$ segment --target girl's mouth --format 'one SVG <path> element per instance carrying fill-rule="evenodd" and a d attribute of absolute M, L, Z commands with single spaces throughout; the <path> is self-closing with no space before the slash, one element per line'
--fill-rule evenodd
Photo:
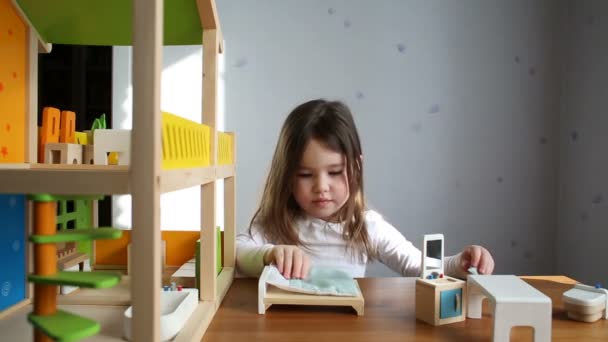
<path fill-rule="evenodd" d="M 322 207 L 327 205 L 332 201 L 328 199 L 316 199 L 318 200 L 314 200 L 313 203 L 314 205 Z"/>

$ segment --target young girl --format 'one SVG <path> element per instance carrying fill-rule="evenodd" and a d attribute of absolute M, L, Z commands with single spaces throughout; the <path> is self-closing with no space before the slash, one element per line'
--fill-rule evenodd
<path fill-rule="evenodd" d="M 319 265 L 345 271 L 354 277 L 364 277 L 367 261 L 378 260 L 402 276 L 419 276 L 421 269 L 421 252 L 397 230 L 376 212 L 366 208 L 363 186 L 362 152 L 358 133 L 350 110 L 342 102 L 331 102 L 320 99 L 301 104 L 289 114 L 281 131 L 259 207 L 252 219 L 248 232 L 237 235 L 237 267 L 240 273 L 252 276 L 259 276 L 265 265 L 275 264 L 285 278 L 306 278 L 311 265 Z M 445 258 L 445 270 L 448 275 L 464 277 L 469 266 L 477 267 L 480 274 L 491 274 L 494 267 L 493 258 L 487 250 L 480 246 L 467 246 L 460 254 Z"/>

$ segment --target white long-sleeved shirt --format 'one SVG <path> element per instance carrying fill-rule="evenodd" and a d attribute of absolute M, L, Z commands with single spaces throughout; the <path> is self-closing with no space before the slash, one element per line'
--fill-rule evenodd
<path fill-rule="evenodd" d="M 307 217 L 296 220 L 297 229 L 300 239 L 307 248 L 303 250 L 310 256 L 311 264 L 342 270 L 354 277 L 364 277 L 368 260 L 367 255 L 353 255 L 352 251 L 345 248 L 347 243 L 342 237 L 343 223 L 334 223 L 311 217 Z M 378 260 L 394 271 L 404 276 L 419 276 L 421 267 L 421 252 L 394 227 L 386 221 L 375 211 L 370 210 L 364 213 L 371 245 L 378 253 Z M 259 276 L 264 268 L 264 254 L 270 249 L 274 247 L 273 241 L 267 241 L 259 227 L 254 225 L 251 229 L 251 235 L 247 232 L 239 234 L 236 239 L 237 247 L 237 269 L 240 275 Z M 445 272 L 449 275 L 463 277 L 465 272 L 460 268 L 460 254 L 445 258 Z"/>

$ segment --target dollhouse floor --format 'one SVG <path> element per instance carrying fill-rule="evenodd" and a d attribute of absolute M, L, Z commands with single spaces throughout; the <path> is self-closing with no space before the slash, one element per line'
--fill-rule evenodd
<path fill-rule="evenodd" d="M 99 334 L 82 341 L 108 342 L 125 341 L 122 339 L 123 327 L 123 314 L 127 307 L 123 306 L 97 305 L 59 305 L 60 309 L 98 321 L 101 325 L 101 330 Z M 33 340 L 33 331 L 32 327 L 27 320 L 27 316 L 33 309 L 31 304 L 23 307 L 0 321 L 0 331 L 2 331 L 2 341 L 29 341 Z"/>
<path fill-rule="evenodd" d="M 58 307 L 66 311 L 92 319 L 100 323 L 101 329 L 99 334 L 84 340 L 98 342 L 123 341 L 124 312 L 130 304 L 130 277 L 125 274 L 117 286 L 107 289 L 79 289 L 67 295 L 58 296 Z M 33 330 L 27 319 L 27 315 L 34 310 L 31 303 L 23 306 L 8 314 L 4 318 L 0 318 L 1 341 L 31 341 L 33 337 Z M 213 302 L 199 302 L 198 306 L 176 339 L 180 341 L 190 341 L 194 336 L 198 336 L 195 340 L 199 340 L 214 314 L 217 307 Z M 217 279 L 217 287 L 218 303 L 223 299 L 232 281 L 234 274 L 234 268 L 224 267 Z M 167 283 L 175 269 L 166 268 L 163 273 L 163 283 Z"/>
<path fill-rule="evenodd" d="M 63 310 L 92 319 L 100 323 L 101 327 L 100 333 L 83 341 L 107 342 L 112 341 L 125 341 L 122 337 L 123 331 L 123 316 L 124 312 L 130 304 L 130 276 L 123 276 L 120 283 L 116 287 L 105 289 L 77 289 L 70 294 L 58 296 L 58 307 Z M 33 311 L 33 305 L 29 304 L 15 311 L 0 321 L 0 331 L 2 331 L 2 340 L 11 341 L 33 341 L 33 330 L 27 319 L 27 315 Z"/>
<path fill-rule="evenodd" d="M 104 305 L 125 306 L 129 306 L 131 302 L 130 293 L 130 278 L 127 276 L 122 276 L 121 282 L 117 285 L 111 288 L 103 289 L 91 289 L 81 288 L 69 294 L 58 296 L 58 304 L 69 305 L 75 304 L 82 305 Z"/>

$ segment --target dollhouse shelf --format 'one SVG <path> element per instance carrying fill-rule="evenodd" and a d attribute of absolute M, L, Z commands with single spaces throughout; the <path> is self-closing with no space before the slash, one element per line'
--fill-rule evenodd
<path fill-rule="evenodd" d="M 31 242 L 39 244 L 44 243 L 57 243 L 75 241 L 82 241 L 104 239 L 117 239 L 121 237 L 122 231 L 118 229 L 110 228 L 97 228 L 93 229 L 65 230 L 58 231 L 55 235 L 33 235 L 29 238 Z"/>
<path fill-rule="evenodd" d="M 36 275 L 32 274 L 28 276 L 28 280 L 33 283 L 51 285 L 67 285 L 91 288 L 107 288 L 112 287 L 119 283 L 121 277 L 118 273 L 100 272 L 78 272 L 60 271 L 52 275 Z"/>
<path fill-rule="evenodd" d="M 29 193 L 76 194 L 128 194 L 132 192 L 129 182 L 129 177 L 130 170 L 128 166 L 90 166 L 68 165 L 58 166 L 51 164 L 35 164 L 30 168 L 0 169 L 0 178 L 2 182 L 0 186 L 0 193 Z M 209 183 L 216 180 L 234 176 L 236 167 L 232 164 L 184 169 L 162 170 L 160 180 L 160 191 L 164 193 Z"/>
<path fill-rule="evenodd" d="M 194 336 L 201 336 L 203 331 L 207 328 L 222 301 L 230 287 L 234 276 L 234 268 L 230 267 L 224 267 L 217 277 L 217 291 L 216 296 L 218 300 L 214 302 L 204 301 L 200 301 L 189 319 L 182 330 L 173 341 L 178 342 L 192 341 Z M 131 277 L 125 275 L 118 286 L 100 290 L 92 290 L 83 288 L 69 295 L 58 297 L 58 303 L 62 305 L 91 305 L 118 306 L 127 306 L 131 305 L 131 295 L 129 289 L 131 285 Z M 89 317 L 96 319 L 103 327 L 111 324 L 112 318 L 105 315 L 94 315 Z M 104 335 L 101 340 L 105 342 L 114 341 L 118 342 L 124 341 L 120 335 Z M 90 340 L 95 341 L 96 337 Z"/>
<path fill-rule="evenodd" d="M 76 341 L 97 334 L 100 330 L 100 324 L 92 320 L 69 313 L 58 309 L 55 314 L 46 316 L 28 315 L 28 320 L 37 328 L 43 331 L 45 335 L 50 337 L 56 341 Z"/>

